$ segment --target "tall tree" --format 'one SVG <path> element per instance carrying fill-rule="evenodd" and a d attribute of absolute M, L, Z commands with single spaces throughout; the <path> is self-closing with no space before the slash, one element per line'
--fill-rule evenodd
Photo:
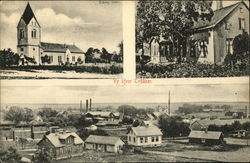
<path fill-rule="evenodd" d="M 48 149 L 39 149 L 38 152 L 37 150 L 33 156 L 32 161 L 35 163 L 50 163 L 52 161 L 52 157 L 51 154 L 50 154 Z"/>
<path fill-rule="evenodd" d="M 149 43 L 152 37 L 156 36 L 171 40 L 174 46 L 175 54 L 177 54 L 179 45 L 184 41 L 191 31 L 195 21 L 202 20 L 210 20 L 213 15 L 212 4 L 212 0 L 191 0 L 187 1 L 167 0 L 152 1 L 146 0 L 141 0 L 137 3 L 136 24 L 136 44 L 137 48 L 143 49 L 143 42 Z"/>
<path fill-rule="evenodd" d="M 48 121 L 49 118 L 54 117 L 59 113 L 57 111 L 50 108 L 44 107 L 46 108 L 41 108 L 39 112 L 38 111 L 38 115 L 39 115 L 44 119 L 42 120 Z"/>
<path fill-rule="evenodd" d="M 24 114 L 25 114 L 23 109 L 19 107 L 14 106 L 12 107 L 5 113 L 4 118 L 5 120 L 12 121 L 17 125 L 18 124 L 24 119 Z"/>

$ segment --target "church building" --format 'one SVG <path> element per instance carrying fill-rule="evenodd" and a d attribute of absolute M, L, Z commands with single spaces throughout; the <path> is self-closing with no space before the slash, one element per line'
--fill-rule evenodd
<path fill-rule="evenodd" d="M 27 58 L 31 58 L 35 61 L 34 65 L 53 65 L 76 64 L 81 64 L 85 62 L 85 54 L 81 49 L 74 45 L 54 43 L 41 42 L 41 27 L 31 8 L 30 4 L 28 3 L 25 9 L 23 14 L 20 19 L 17 26 L 17 52 L 22 59 L 22 65 Z"/>

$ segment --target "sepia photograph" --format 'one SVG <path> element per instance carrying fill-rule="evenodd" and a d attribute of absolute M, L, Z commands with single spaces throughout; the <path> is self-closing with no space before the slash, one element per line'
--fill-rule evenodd
<path fill-rule="evenodd" d="M 172 0 L 152 1 L 147 1 L 141 0 L 136 2 L 136 69 L 137 77 L 150 78 L 176 78 L 225 77 L 248 76 L 249 74 L 249 1 L 231 1 L 221 0 L 213 1 L 209 0 L 205 1 L 176 1 Z"/>
<path fill-rule="evenodd" d="M 6 86 L 1 88 L 1 131 L 1 151 L 1 161 L 7 162 L 11 160 L 29 162 L 130 162 L 249 162 L 250 142 L 249 131 L 250 119 L 248 84 L 189 84 L 187 85 L 164 85 L 114 86 L 110 85 L 96 86 L 92 85 L 78 86 Z"/>
<path fill-rule="evenodd" d="M 118 78 L 122 77 L 123 69 L 123 48 L 122 25 L 122 6 L 120 1 L 113 2 L 91 1 L 63 1 L 59 3 L 54 1 L 0 1 L 0 24 L 1 22 L 0 33 L 1 37 L 0 42 L 0 71 L 1 79 L 81 79 L 90 78 L 94 79 L 105 78 Z"/>

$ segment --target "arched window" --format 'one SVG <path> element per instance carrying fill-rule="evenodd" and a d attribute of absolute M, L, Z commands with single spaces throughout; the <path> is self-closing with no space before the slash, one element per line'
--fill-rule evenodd
<path fill-rule="evenodd" d="M 31 32 L 31 34 L 32 38 L 36 38 L 36 30 L 34 28 Z"/>
<path fill-rule="evenodd" d="M 20 29 L 20 33 L 19 31 L 20 37 L 21 39 L 24 38 L 24 30 L 22 29 Z"/>

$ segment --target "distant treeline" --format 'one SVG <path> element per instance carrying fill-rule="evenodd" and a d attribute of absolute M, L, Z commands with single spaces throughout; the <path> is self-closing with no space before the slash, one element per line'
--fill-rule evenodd
<path fill-rule="evenodd" d="M 185 104 L 182 105 L 184 106 L 180 106 L 177 111 L 178 113 L 182 113 L 186 114 L 197 113 L 205 111 L 203 110 L 206 109 L 222 109 L 226 111 L 232 108 L 231 107 L 230 105 L 212 105 L 206 104 L 208 105 L 203 105 L 189 104 L 185 103 Z"/>

